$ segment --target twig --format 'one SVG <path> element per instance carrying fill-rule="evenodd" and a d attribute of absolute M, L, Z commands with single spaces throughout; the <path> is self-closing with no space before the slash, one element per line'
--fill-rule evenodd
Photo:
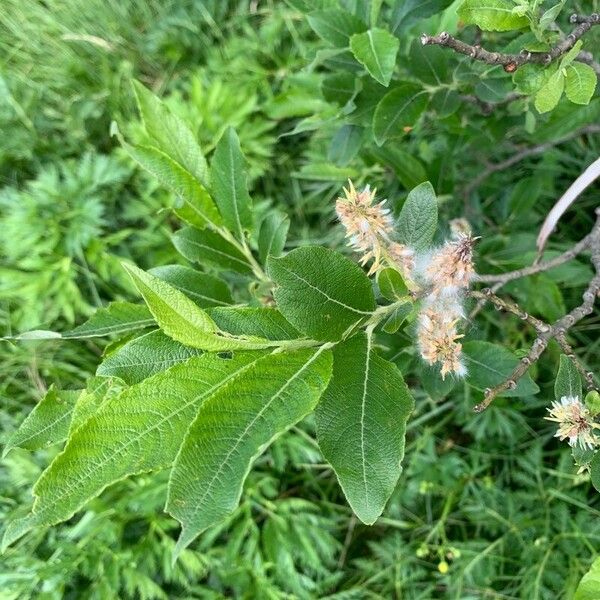
<path fill-rule="evenodd" d="M 566 332 L 578 322 L 593 311 L 595 301 L 600 292 L 600 208 L 596 210 L 597 220 L 589 236 L 589 247 L 591 251 L 591 260 L 595 270 L 595 275 L 590 282 L 582 297 L 582 303 L 567 314 L 556 321 L 552 326 L 548 326 L 546 330 L 539 330 L 535 339 L 527 355 L 522 358 L 509 377 L 503 382 L 493 388 L 486 389 L 483 401 L 474 407 L 474 412 L 481 412 L 487 408 L 498 395 L 517 386 L 518 382 L 527 372 L 530 366 L 539 359 L 552 339 L 556 339 L 560 344 L 559 338 L 565 339 Z M 591 379 L 593 386 L 593 375 L 586 376 L 586 382 Z"/>
<path fill-rule="evenodd" d="M 470 291 L 468 295 L 483 301 L 489 301 L 499 309 L 512 314 L 531 325 L 538 333 L 542 333 L 546 332 L 551 328 L 548 324 L 530 315 L 524 311 L 515 303 L 509 300 L 496 296 L 491 288 L 485 288 L 480 291 Z"/>
<path fill-rule="evenodd" d="M 514 154 L 505 160 L 491 165 L 484 170 L 464 188 L 464 193 L 465 200 L 491 175 L 496 172 L 502 171 L 523 160 L 531 156 L 541 154 L 554 147 L 570 140 L 589 133 L 596 133 L 600 132 L 600 125 L 596 124 L 592 124 L 575 131 L 551 142 L 546 142 L 532 147 L 526 148 Z"/>
<path fill-rule="evenodd" d="M 516 92 L 512 92 L 502 99 L 496 102 L 487 102 L 474 95 L 466 94 L 460 96 L 460 99 L 466 102 L 476 105 L 484 115 L 490 115 L 497 107 L 525 98 L 525 96 Z"/>
<path fill-rule="evenodd" d="M 474 281 L 485 283 L 497 283 L 504 284 L 510 281 L 549 270 L 571 260 L 590 247 L 591 241 L 593 236 L 593 232 L 591 232 L 581 240 L 574 246 L 560 255 L 552 259 L 512 271 L 500 274 L 478 274 L 474 277 Z"/>
<path fill-rule="evenodd" d="M 471 45 L 455 38 L 447 32 L 443 32 L 436 36 L 422 35 L 421 40 L 422 45 L 438 45 L 450 48 L 456 52 L 467 56 L 474 60 L 480 61 L 492 65 L 501 65 L 506 72 L 513 73 L 521 66 L 528 63 L 547 65 L 573 48 L 577 41 L 595 25 L 600 24 L 600 14 L 594 13 L 586 17 L 572 15 L 570 21 L 578 24 L 564 39 L 547 52 L 536 52 L 522 51 L 518 54 L 508 54 L 496 52 L 491 52 L 478 45 Z"/>
<path fill-rule="evenodd" d="M 354 530 L 357 520 L 356 515 L 352 514 L 349 521 L 347 530 L 343 546 L 338 562 L 338 569 L 340 569 L 344 566 L 349 548 L 351 543 Z"/>

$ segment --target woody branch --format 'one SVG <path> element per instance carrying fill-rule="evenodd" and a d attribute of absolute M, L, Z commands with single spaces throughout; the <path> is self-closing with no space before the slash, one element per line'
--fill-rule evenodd
<path fill-rule="evenodd" d="M 422 45 L 437 45 L 449 48 L 472 59 L 492 65 L 501 65 L 505 71 L 512 73 L 521 66 L 529 63 L 546 65 L 563 55 L 573 48 L 577 41 L 583 37 L 593 26 L 600 24 L 600 13 L 594 13 L 588 16 L 571 15 L 570 22 L 577 25 L 566 37 L 547 52 L 531 52 L 523 50 L 518 54 L 501 53 L 489 51 L 477 44 L 472 45 L 455 38 L 447 32 L 443 32 L 436 36 L 422 35 L 421 40 Z M 582 53 L 581 61 L 589 63 L 590 59 L 588 53 Z"/>
<path fill-rule="evenodd" d="M 600 209 L 596 210 L 597 219 L 592 231 L 571 250 L 552 260 L 502 275 L 478 276 L 479 281 L 496 282 L 504 282 L 547 270 L 569 260 L 585 250 L 591 251 L 591 260 L 595 273 L 583 295 L 581 304 L 559 319 L 551 325 L 532 317 L 523 311 L 515 303 L 497 297 L 491 289 L 470 292 L 471 296 L 480 300 L 488 300 L 500 309 L 512 313 L 532 325 L 537 335 L 526 356 L 521 359 L 509 377 L 500 384 L 485 391 L 484 400 L 473 408 L 475 412 L 481 412 L 487 408 L 497 396 L 516 387 L 518 382 L 527 372 L 532 364 L 539 360 L 551 340 L 556 340 L 565 354 L 571 359 L 583 377 L 588 389 L 595 389 L 593 374 L 585 370 L 566 340 L 566 334 L 573 326 L 593 311 L 594 303 L 600 292 Z"/>

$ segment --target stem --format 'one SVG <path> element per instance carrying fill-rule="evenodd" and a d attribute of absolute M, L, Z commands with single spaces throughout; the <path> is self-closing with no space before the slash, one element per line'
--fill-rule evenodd
<path fill-rule="evenodd" d="M 506 72 L 513 73 L 521 66 L 528 63 L 547 65 L 562 56 L 574 47 L 578 40 L 594 26 L 600 23 L 600 14 L 594 13 L 588 16 L 571 15 L 570 22 L 578 25 L 560 42 L 547 52 L 531 52 L 524 50 L 517 54 L 508 54 L 488 51 L 479 45 L 471 45 L 455 38 L 447 32 L 443 32 L 436 36 L 422 35 L 421 40 L 422 45 L 437 45 L 449 48 L 472 59 L 492 65 L 501 65 Z"/>

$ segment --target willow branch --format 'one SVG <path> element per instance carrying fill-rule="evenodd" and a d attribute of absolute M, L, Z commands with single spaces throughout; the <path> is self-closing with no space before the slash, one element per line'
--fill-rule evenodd
<path fill-rule="evenodd" d="M 519 381 L 527 372 L 532 364 L 537 362 L 553 338 L 564 348 L 566 343 L 566 333 L 572 327 L 593 311 L 595 301 L 600 292 L 600 209 L 596 210 L 597 220 L 589 236 L 589 248 L 591 252 L 591 260 L 596 273 L 583 294 L 581 304 L 559 319 L 551 326 L 540 321 L 535 327 L 537 335 L 526 356 L 521 359 L 509 377 L 499 385 L 485 390 L 484 400 L 473 408 L 475 412 L 481 412 L 487 408 L 497 396 L 508 390 L 515 389 Z M 512 303 L 498 299 L 492 293 L 480 292 L 484 296 L 489 296 L 501 308 L 517 314 L 520 308 Z M 588 373 L 585 377 L 586 383 L 590 383 L 594 387 L 593 376 Z M 567 354 L 575 357 L 572 351 Z M 527 315 L 529 322 L 531 317 Z"/>
<path fill-rule="evenodd" d="M 600 132 L 600 125 L 596 124 L 591 124 L 568 134 L 556 140 L 525 148 L 506 159 L 500 162 L 492 164 L 485 169 L 464 188 L 463 194 L 466 201 L 473 192 L 492 174 L 498 172 L 503 171 L 531 156 L 542 154 L 556 146 L 586 134 Z"/>
<path fill-rule="evenodd" d="M 567 262 L 571 260 L 589 248 L 593 237 L 593 232 L 591 232 L 581 240 L 574 246 L 568 250 L 552 259 L 512 271 L 500 274 L 479 274 L 474 277 L 474 281 L 485 283 L 499 283 L 504 284 L 510 281 L 549 270 Z"/>
<path fill-rule="evenodd" d="M 511 54 L 488 51 L 479 45 L 471 45 L 455 38 L 447 32 L 443 32 L 436 36 L 422 35 L 421 40 L 422 45 L 437 45 L 449 48 L 472 59 L 491 65 L 501 65 L 506 72 L 513 73 L 521 66 L 528 63 L 545 65 L 549 64 L 566 53 L 574 47 L 578 40 L 582 38 L 593 26 L 600 23 L 600 14 L 594 13 L 588 16 L 571 15 L 570 22 L 577 25 L 566 37 L 547 52 L 531 52 L 523 50 L 518 54 Z"/>

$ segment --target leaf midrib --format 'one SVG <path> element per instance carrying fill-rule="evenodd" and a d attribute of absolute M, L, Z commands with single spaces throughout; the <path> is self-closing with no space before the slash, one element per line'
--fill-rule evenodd
<path fill-rule="evenodd" d="M 94 465 L 95 470 L 103 468 L 130 446 L 135 443 L 143 437 L 153 431 L 164 423 L 178 415 L 190 406 L 202 399 L 216 392 L 218 388 L 227 383 L 255 364 L 263 355 L 244 365 L 213 386 L 208 390 L 185 403 L 148 428 L 128 440 L 114 451 L 105 459 Z M 56 506 L 61 500 L 70 495 L 71 491 L 75 487 L 85 483 L 94 476 L 94 471 L 88 471 L 85 475 L 66 488 L 66 491 L 56 496 L 52 502 L 43 508 L 46 513 Z M 89 496 L 74 509 L 71 514 L 73 514 L 78 510 L 91 498 L 98 494 L 94 494 L 93 496 Z M 38 517 L 39 513 L 35 514 L 35 508 L 41 497 L 37 496 L 31 513 Z M 114 482 L 108 482 L 96 493 L 100 493 Z M 129 474 L 133 475 L 138 472 Z"/>

